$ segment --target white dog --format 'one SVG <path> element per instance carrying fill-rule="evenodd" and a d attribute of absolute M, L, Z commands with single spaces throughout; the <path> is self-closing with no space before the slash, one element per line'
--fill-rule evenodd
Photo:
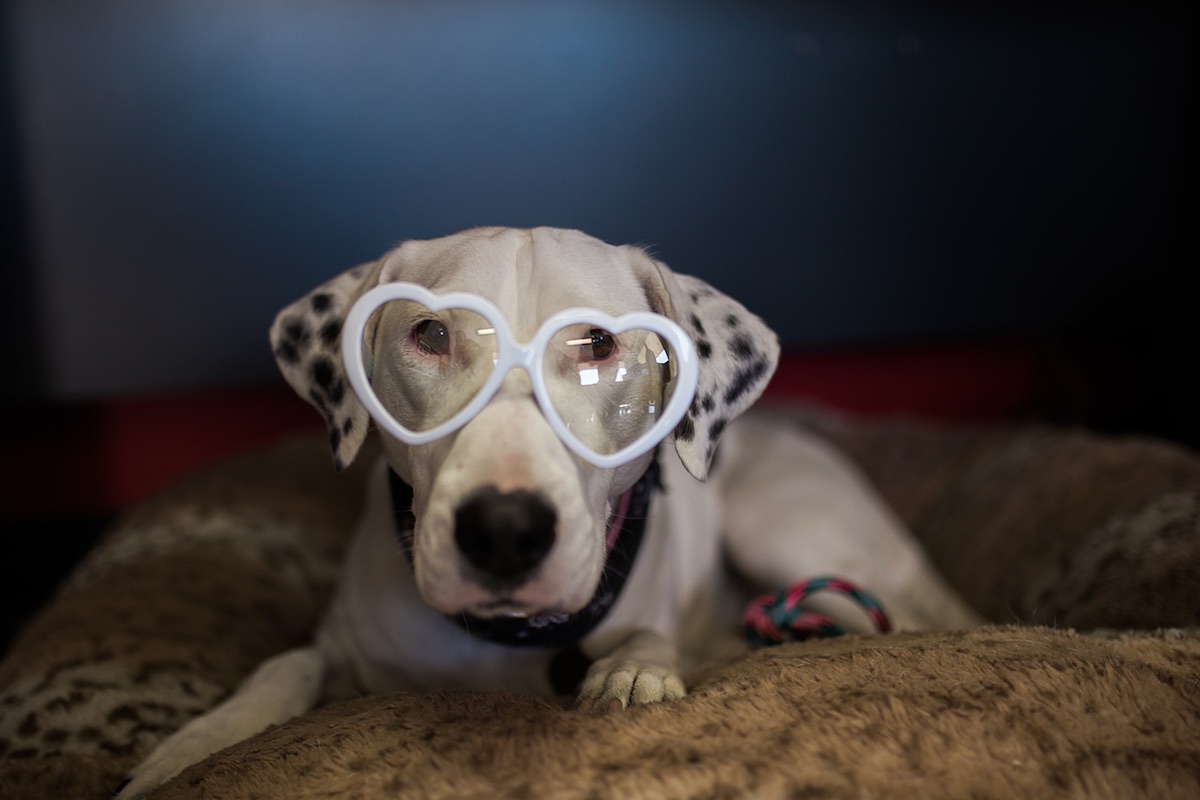
<path fill-rule="evenodd" d="M 816 574 L 841 574 L 878 594 L 900 628 L 965 627 L 977 619 L 942 582 L 903 529 L 849 465 L 830 447 L 790 426 L 750 416 L 727 428 L 759 395 L 775 368 L 779 350 L 775 335 L 744 307 L 698 279 L 674 273 L 639 248 L 611 246 L 574 230 L 484 228 L 430 241 L 412 241 L 325 284 L 280 313 L 270 333 L 275 353 L 288 382 L 327 417 L 336 466 L 352 462 L 373 418 L 382 431 L 384 456 L 373 475 L 337 595 L 312 645 L 269 659 L 229 699 L 167 739 L 132 774 L 120 797 L 140 795 L 213 752 L 330 700 L 362 693 L 459 688 L 577 695 L 582 708 L 622 707 L 682 697 L 686 667 L 715 651 L 734 628 L 725 600 L 724 559 L 755 584 L 775 590 Z M 849 605 L 828 607 L 851 625 Z M 724 441 L 710 477 L 709 465 L 721 433 Z"/>

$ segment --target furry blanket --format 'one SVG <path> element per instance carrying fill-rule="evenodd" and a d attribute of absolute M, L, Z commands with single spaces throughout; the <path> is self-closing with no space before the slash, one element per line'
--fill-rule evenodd
<path fill-rule="evenodd" d="M 586 797 L 1033 797 L 1051 788 L 1077 797 L 1195 796 L 1200 776 L 1197 722 L 1200 711 L 1200 638 L 1175 632 L 1104 638 L 1038 628 L 989 628 L 967 634 L 849 638 L 761 651 L 716 671 L 679 703 L 637 708 L 626 714 L 589 715 L 563 710 L 530 698 L 460 693 L 369 698 L 322 710 L 228 750 L 216 763 L 196 766 L 156 797 L 204 800 L 248 798 L 505 797 L 553 798 Z"/>
<path fill-rule="evenodd" d="M 997 621 L 1030 624 L 960 633 L 853 638 L 771 649 L 713 668 L 681 703 L 603 715 L 581 714 L 525 697 L 459 693 L 368 698 L 319 710 L 213 756 L 158 791 L 159 798 L 455 796 L 678 797 L 917 794 L 921 796 L 1200 796 L 1200 512 L 1200 460 L 1168 444 L 1037 429 L 948 430 L 908 424 L 867 425 L 825 417 L 796 419 L 824 433 L 854 457 L 969 601 Z M 332 478 L 322 443 L 304 439 L 210 470 L 135 510 L 104 541 L 18 640 L 0 668 L 0 798 L 102 798 L 161 737 L 216 702 L 264 657 L 304 641 L 326 599 L 358 504 L 361 474 Z M 1120 632 L 1076 634 L 1065 628 L 1124 627 Z"/>

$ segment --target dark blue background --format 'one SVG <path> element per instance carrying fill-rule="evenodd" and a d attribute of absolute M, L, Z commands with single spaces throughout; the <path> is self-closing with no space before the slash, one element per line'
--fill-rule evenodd
<path fill-rule="evenodd" d="M 276 309 L 322 280 L 409 237 L 432 237 L 479 224 L 576 226 L 610 241 L 647 243 L 675 269 L 703 276 L 759 311 L 791 344 L 813 346 L 1071 331 L 1115 338 L 1150 329 L 1183 289 L 1176 276 L 1192 235 L 1184 194 L 1191 140 L 1187 134 L 1196 12 L 1142 5 L 944 4 L 841 2 L 487 2 L 456 0 L 314 2 L 190 0 L 26 1 L 8 6 L 8 164 L 19 179 L 9 197 L 17 227 L 7 284 L 35 337 L 13 356 L 9 390 L 54 398 L 87 398 L 134 391 L 257 383 L 276 379 L 264 332 Z"/>

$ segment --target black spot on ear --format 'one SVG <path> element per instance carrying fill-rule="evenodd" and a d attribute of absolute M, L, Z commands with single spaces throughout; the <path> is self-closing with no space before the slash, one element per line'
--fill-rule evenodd
<path fill-rule="evenodd" d="M 342 435 L 349 435 L 353 429 L 354 425 L 353 419 L 347 418 L 344 422 L 342 426 Z"/>
<path fill-rule="evenodd" d="M 740 320 L 737 315 L 733 314 L 728 314 L 725 319 L 726 324 L 729 328 L 734 329 L 738 328 L 740 324 Z"/>
<path fill-rule="evenodd" d="M 738 371 L 726 390 L 723 399 L 726 405 L 732 404 L 753 387 L 758 380 L 764 376 L 768 369 L 768 363 L 760 359 Z"/>
<path fill-rule="evenodd" d="M 712 353 L 712 346 L 707 340 L 703 339 L 696 340 L 696 349 L 698 354 L 701 359 L 706 360 L 710 358 Z"/>
<path fill-rule="evenodd" d="M 332 307 L 332 299 L 330 295 L 326 293 L 314 294 L 310 299 L 313 310 L 318 313 L 325 313 Z"/>
<path fill-rule="evenodd" d="M 341 432 L 336 428 L 330 428 L 329 435 L 330 445 L 334 452 L 338 450 L 341 440 Z"/>
<path fill-rule="evenodd" d="M 708 440 L 712 442 L 719 438 L 728 423 L 727 419 L 719 418 L 711 423 L 708 432 Z"/>
<path fill-rule="evenodd" d="M 277 356 L 289 364 L 296 364 L 307 351 L 311 343 L 311 334 L 308 326 L 303 319 L 294 317 L 283 322 L 276 350 Z"/>
<path fill-rule="evenodd" d="M 740 335 L 733 338 L 730 344 L 731 349 L 739 360 L 749 360 L 756 357 L 757 353 L 751 340 L 747 336 Z"/>
<path fill-rule="evenodd" d="M 290 365 L 295 365 L 299 362 L 300 358 L 299 354 L 295 346 L 290 342 L 284 340 L 275 351 L 275 355 L 284 362 Z"/>
<path fill-rule="evenodd" d="M 315 390 L 309 390 L 308 397 L 311 403 L 319 410 L 327 414 L 328 414 L 328 405 L 324 397 L 323 397 Z"/>
<path fill-rule="evenodd" d="M 337 406 L 343 402 L 345 395 L 345 385 L 344 381 L 339 379 L 334 382 L 330 387 L 328 391 L 329 398 L 333 405 Z"/>
<path fill-rule="evenodd" d="M 694 313 L 690 315 L 689 321 L 695 332 L 703 336 L 706 332 L 702 323 L 698 316 Z"/>
<path fill-rule="evenodd" d="M 334 368 L 332 362 L 324 358 L 318 358 L 313 363 L 311 369 L 311 377 L 315 384 L 323 390 L 328 392 L 334 380 Z"/>
<path fill-rule="evenodd" d="M 695 428 L 694 423 L 690 415 L 684 417 L 675 429 L 675 436 L 677 440 L 688 442 L 692 441 L 695 436 Z"/>
<path fill-rule="evenodd" d="M 302 345 L 307 344 L 311 337 L 307 324 L 302 319 L 294 318 L 285 321 L 283 325 L 283 339 L 297 345 Z"/>
<path fill-rule="evenodd" d="M 332 320 L 324 325 L 320 330 L 319 335 L 322 342 L 325 346 L 331 348 L 336 345 L 340 337 L 342 325 L 340 320 Z"/>
<path fill-rule="evenodd" d="M 700 403 L 701 407 L 705 413 L 711 413 L 715 406 L 715 402 L 711 393 L 705 394 Z"/>

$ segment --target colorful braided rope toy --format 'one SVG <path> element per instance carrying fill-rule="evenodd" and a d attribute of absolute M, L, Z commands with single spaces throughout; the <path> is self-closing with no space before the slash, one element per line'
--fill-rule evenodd
<path fill-rule="evenodd" d="M 765 595 L 755 599 L 748 605 L 743 618 L 746 636 L 753 647 L 758 648 L 793 641 L 804 641 L 814 638 L 828 638 L 844 635 L 846 631 L 834 623 L 828 616 L 803 610 L 798 606 L 803 600 L 820 591 L 835 591 L 848 596 L 862 607 L 880 633 L 892 631 L 891 623 L 878 599 L 850 582 L 831 576 L 821 576 L 795 585 L 775 595 Z"/>

